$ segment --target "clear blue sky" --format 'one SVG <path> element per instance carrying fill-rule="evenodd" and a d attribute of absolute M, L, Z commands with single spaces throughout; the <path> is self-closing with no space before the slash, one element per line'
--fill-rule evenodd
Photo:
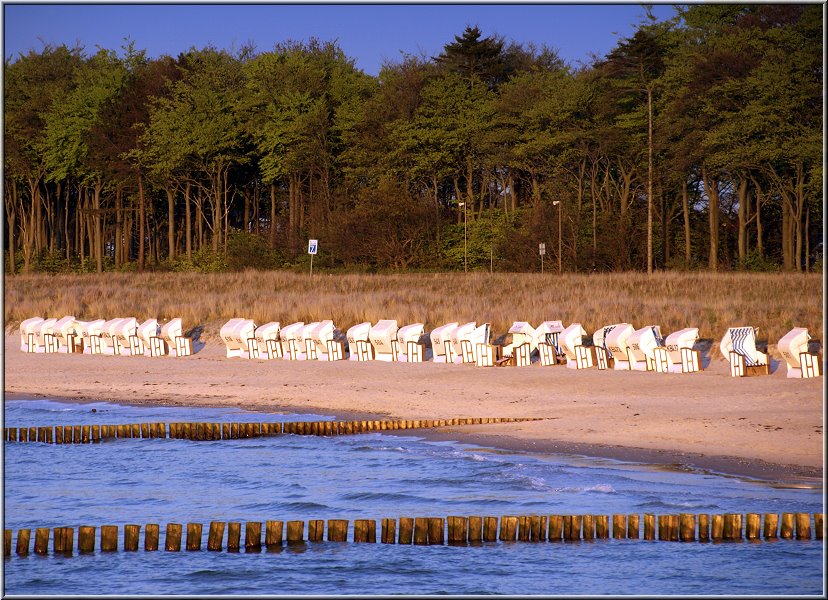
<path fill-rule="evenodd" d="M 576 66 L 580 61 L 588 62 L 590 53 L 603 55 L 612 49 L 620 37 L 629 36 L 646 12 L 641 4 L 283 4 L 7 4 L 3 6 L 4 57 L 14 57 L 31 49 L 40 50 L 44 43 L 73 45 L 77 42 L 91 54 L 98 46 L 118 50 L 127 37 L 152 57 L 167 54 L 174 56 L 192 47 L 201 48 L 209 44 L 226 49 L 235 49 L 252 41 L 260 51 L 270 50 L 277 42 L 315 38 L 325 41 L 337 40 L 343 51 L 368 73 L 377 74 L 384 61 L 399 62 L 403 53 L 434 56 L 468 25 L 478 25 L 486 36 L 494 33 L 520 43 L 545 44 L 558 50 L 560 57 Z M 653 13 L 660 19 L 671 18 L 675 13 L 671 4 L 655 4 Z"/>

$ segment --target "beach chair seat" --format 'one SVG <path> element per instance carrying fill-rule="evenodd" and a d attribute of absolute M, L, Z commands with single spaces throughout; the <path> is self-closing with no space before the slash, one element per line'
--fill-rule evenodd
<path fill-rule="evenodd" d="M 371 327 L 371 322 L 362 322 L 350 327 L 346 332 L 346 338 L 348 346 L 349 356 L 349 360 L 362 362 L 372 360 L 373 356 L 372 346 L 369 340 L 369 335 Z"/>
<path fill-rule="evenodd" d="M 594 365 L 593 354 L 590 348 L 582 344 L 583 338 L 586 334 L 585 330 L 580 323 L 572 323 L 563 330 L 559 335 L 559 342 L 562 346 L 566 360 L 566 364 L 567 368 L 578 369 L 590 368 Z"/>
<path fill-rule="evenodd" d="M 294 361 L 298 359 L 300 353 L 299 342 L 301 332 L 305 325 L 305 322 L 296 322 L 281 328 L 279 337 L 281 344 L 282 356 L 283 360 Z"/>
<path fill-rule="evenodd" d="M 659 325 L 649 325 L 634 331 L 627 340 L 629 364 L 631 370 L 644 371 L 655 371 L 655 348 L 664 346 L 664 341 L 661 334 Z"/>
<path fill-rule="evenodd" d="M 434 329 L 430 332 L 429 337 L 432 349 L 432 360 L 436 363 L 443 363 L 454 362 L 454 352 L 451 337 L 453 333 L 460 325 L 456 322 L 450 322 Z"/>
<path fill-rule="evenodd" d="M 723 356 L 729 360 L 731 376 L 738 377 L 769 374 L 769 363 L 767 354 L 763 353 L 756 348 L 756 336 L 758 329 L 751 326 L 739 327 L 729 328 L 720 343 L 720 350 Z"/>
<path fill-rule="evenodd" d="M 36 352 L 37 342 L 37 333 L 45 319 L 41 317 L 32 317 L 21 322 L 19 329 L 21 337 L 21 344 L 20 348 L 22 352 Z"/>
<path fill-rule="evenodd" d="M 535 333 L 540 362 L 541 366 L 546 366 L 563 364 L 563 351 L 560 345 L 560 334 L 565 330 L 561 321 L 544 321 L 536 328 Z"/>
<path fill-rule="evenodd" d="M 175 357 L 189 356 L 193 354 L 193 341 L 190 337 L 184 336 L 182 322 L 182 318 L 173 318 L 162 326 L 161 331 L 161 335 L 168 349 L 168 354 L 173 355 L 173 351 Z"/>
<path fill-rule="evenodd" d="M 405 362 L 422 362 L 425 356 L 425 345 L 421 341 L 424 335 L 424 323 L 414 323 L 398 328 L 397 335 L 398 361 Z M 409 352 L 409 346 L 412 342 L 415 345 L 422 346 L 418 349 L 413 349 Z M 409 355 L 415 357 L 414 361 L 409 360 Z"/>
<path fill-rule="evenodd" d="M 603 346 L 607 353 L 607 358 L 612 364 L 613 369 L 618 370 L 631 370 L 629 351 L 629 339 L 635 330 L 631 324 L 627 323 L 620 323 L 610 326 L 605 332 L 603 339 Z"/>
<path fill-rule="evenodd" d="M 374 360 L 389 362 L 395 362 L 398 357 L 398 343 L 397 339 L 398 327 L 396 320 L 379 320 L 369 331 L 369 340 L 372 346 Z"/>
<path fill-rule="evenodd" d="M 502 357 L 502 346 L 494 344 L 487 344 L 479 343 L 476 348 L 475 357 L 475 365 L 479 367 L 489 367 L 496 366 Z"/>
<path fill-rule="evenodd" d="M 280 323 L 275 321 L 263 324 L 256 328 L 254 333 L 255 353 L 255 358 L 263 360 L 270 360 L 281 357 L 281 346 L 279 338 L 280 334 Z"/>
<path fill-rule="evenodd" d="M 819 357 L 809 353 L 808 344 L 811 338 L 807 328 L 795 327 L 779 340 L 777 347 L 785 360 L 787 365 L 787 378 L 808 378 L 820 376 L 820 364 Z"/>

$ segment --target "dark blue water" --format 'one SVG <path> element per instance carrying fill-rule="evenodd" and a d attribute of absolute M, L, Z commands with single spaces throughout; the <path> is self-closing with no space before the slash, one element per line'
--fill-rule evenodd
<path fill-rule="evenodd" d="M 165 439 L 115 440 L 93 445 L 4 444 L 4 527 L 10 529 L 109 524 L 160 523 L 162 548 L 166 522 L 200 522 L 207 528 L 210 521 L 302 520 L 465 515 L 776 512 L 822 512 L 822 489 L 785 489 L 754 480 L 599 459 L 521 454 L 450 442 L 430 442 L 414 436 L 364 435 L 330 438 L 285 435 L 265 438 L 205 442 Z M 6 594 L 439 594 L 781 594 L 823 594 L 823 542 L 789 541 L 717 544 L 600 540 L 578 543 L 497 543 L 476 547 L 317 543 L 256 554 L 218 552 L 138 553 L 12 557 L 3 564 Z M 5 426 L 112 424 L 157 421 L 230 421 L 323 420 L 319 415 L 273 415 L 229 409 L 144 408 L 109 404 L 70 404 L 46 401 L 9 401 L 5 403 Z"/>

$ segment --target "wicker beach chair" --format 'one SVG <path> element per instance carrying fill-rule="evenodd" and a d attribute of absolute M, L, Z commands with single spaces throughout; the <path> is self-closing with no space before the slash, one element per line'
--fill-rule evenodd
<path fill-rule="evenodd" d="M 767 354 L 763 353 L 756 348 L 756 336 L 758 329 L 751 326 L 729 328 L 720 343 L 720 350 L 723 356 L 727 358 L 730 364 L 731 376 L 738 377 L 769 374 L 769 362 Z"/>
<path fill-rule="evenodd" d="M 369 340 L 371 344 L 373 352 L 374 360 L 389 362 L 395 362 L 398 358 L 398 343 L 397 339 L 398 327 L 396 320 L 379 320 L 369 331 Z"/>
<path fill-rule="evenodd" d="M 398 361 L 407 362 L 423 362 L 426 358 L 426 347 L 423 339 L 424 333 L 424 323 L 414 323 L 398 328 L 397 335 Z"/>
<path fill-rule="evenodd" d="M 787 365 L 787 378 L 809 378 L 821 376 L 821 361 L 819 355 L 809 354 L 808 343 L 811 338 L 807 328 L 795 327 L 779 340 L 777 347 L 785 360 Z"/>
<path fill-rule="evenodd" d="M 453 346 L 451 341 L 453 332 L 459 327 L 458 322 L 450 322 L 432 330 L 429 335 L 432 351 L 433 362 L 438 363 L 449 363 L 454 361 L 455 356 Z"/>
<path fill-rule="evenodd" d="M 349 360 L 363 362 L 373 360 L 373 349 L 369 339 L 369 335 L 371 327 L 371 322 L 362 322 L 349 328 L 346 333 L 346 337 L 348 344 L 349 356 Z"/>

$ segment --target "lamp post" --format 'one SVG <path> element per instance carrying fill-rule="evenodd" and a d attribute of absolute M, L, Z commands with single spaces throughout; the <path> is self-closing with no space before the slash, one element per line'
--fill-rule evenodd
<path fill-rule="evenodd" d="M 560 201 L 553 201 L 553 206 L 558 206 L 558 265 L 559 275 L 562 271 L 562 247 L 561 234 L 562 230 L 561 225 L 561 205 Z"/>
<path fill-rule="evenodd" d="M 463 207 L 464 234 L 464 272 L 467 272 L 467 231 L 466 208 L 466 202 L 461 202 L 457 205 Z"/>

